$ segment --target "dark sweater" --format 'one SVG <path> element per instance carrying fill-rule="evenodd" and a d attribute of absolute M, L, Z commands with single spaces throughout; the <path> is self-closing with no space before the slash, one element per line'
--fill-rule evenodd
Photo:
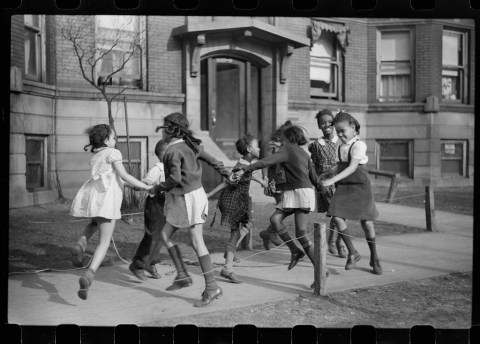
<path fill-rule="evenodd" d="M 229 178 L 229 171 L 224 167 L 222 162 L 217 160 L 213 157 L 204 151 L 204 146 L 198 146 L 199 153 L 195 153 L 184 141 L 173 144 L 166 149 L 163 161 L 165 169 L 165 181 L 155 187 L 155 192 L 162 191 L 171 191 L 175 194 L 183 195 L 202 187 L 202 166 L 199 160 L 202 160 L 209 164 L 223 176 Z"/>
<path fill-rule="evenodd" d="M 299 146 L 295 144 L 289 144 L 284 146 L 283 146 L 273 155 L 260 160 L 250 165 L 241 168 L 246 172 L 251 172 L 255 170 L 265 168 L 276 164 L 280 164 L 275 176 L 276 190 L 283 191 L 301 188 L 311 188 L 317 185 L 317 177 L 314 171 L 312 162 L 310 156 Z"/>

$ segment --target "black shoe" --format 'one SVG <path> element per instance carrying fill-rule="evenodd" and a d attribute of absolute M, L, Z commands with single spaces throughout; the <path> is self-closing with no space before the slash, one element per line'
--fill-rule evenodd
<path fill-rule="evenodd" d="M 298 261 L 305 256 L 305 253 L 301 251 L 296 252 L 298 253 L 293 253 L 291 256 L 291 261 L 288 267 L 288 270 L 290 270 L 297 265 Z"/>
<path fill-rule="evenodd" d="M 142 269 L 137 268 L 132 262 L 129 266 L 129 270 L 133 273 L 134 276 L 143 281 L 147 280 L 147 276 L 145 274 L 144 270 Z"/>
<path fill-rule="evenodd" d="M 79 280 L 80 288 L 77 294 L 82 300 L 86 300 L 87 299 L 89 286 L 91 285 L 91 281 L 86 276 L 82 276 Z"/>
<path fill-rule="evenodd" d="M 356 266 L 356 262 L 358 262 L 361 258 L 360 254 L 356 250 L 355 254 L 351 255 L 348 256 L 347 262 L 345 266 L 345 270 L 350 270 L 355 268 Z"/>
<path fill-rule="evenodd" d="M 156 279 L 160 279 L 161 277 L 161 276 L 158 272 L 155 266 L 156 265 L 150 265 L 149 268 L 146 269 L 146 271 L 148 271 L 152 278 Z"/>
<path fill-rule="evenodd" d="M 202 299 L 194 304 L 195 307 L 204 307 L 211 303 L 214 299 L 218 299 L 219 298 L 223 295 L 223 290 L 219 287 L 214 291 L 209 293 L 206 289 L 202 294 Z"/>
<path fill-rule="evenodd" d="M 242 281 L 238 279 L 233 271 L 231 272 L 230 273 L 223 269 L 222 269 L 220 273 L 221 276 L 226 278 L 232 282 L 237 284 L 242 283 Z"/>
<path fill-rule="evenodd" d="M 337 247 L 338 255 L 340 258 L 346 258 L 348 256 L 348 252 L 346 248 L 343 246 L 337 243 Z"/>
<path fill-rule="evenodd" d="M 373 269 L 373 273 L 379 275 L 383 274 L 383 271 L 380 262 L 379 258 L 374 260 L 370 260 L 370 265 Z"/>
<path fill-rule="evenodd" d="M 264 230 L 259 233 L 260 236 L 263 241 L 263 245 L 265 249 L 266 250 L 270 250 L 270 244 L 269 233 L 265 230 Z"/>
<path fill-rule="evenodd" d="M 72 259 L 71 257 L 71 260 L 73 265 L 77 267 L 83 267 L 83 259 L 84 251 L 81 245 L 77 243 L 71 248 Z"/>
<path fill-rule="evenodd" d="M 334 255 L 338 254 L 337 247 L 334 242 L 329 242 L 328 244 L 328 248 L 329 254 L 330 252 L 333 256 Z"/>
<path fill-rule="evenodd" d="M 171 291 L 180 289 L 191 286 L 193 283 L 193 282 L 190 276 L 187 275 L 183 277 L 180 277 L 178 274 L 175 278 L 174 283 L 170 286 L 166 288 L 167 291 Z"/>

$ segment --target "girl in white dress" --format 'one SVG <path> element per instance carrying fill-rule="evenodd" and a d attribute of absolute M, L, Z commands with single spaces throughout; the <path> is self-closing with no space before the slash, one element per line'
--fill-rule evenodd
<path fill-rule="evenodd" d="M 90 264 L 89 268 L 79 280 L 80 288 L 77 295 L 82 299 L 86 300 L 88 291 L 92 283 L 96 272 L 107 252 L 115 226 L 116 220 L 121 218 L 120 208 L 123 196 L 123 181 L 143 190 L 149 190 L 151 187 L 143 183 L 127 173 L 123 165 L 121 152 L 114 148 L 116 141 L 115 133 L 109 125 L 99 124 L 86 130 L 90 143 L 84 147 L 85 152 L 90 145 L 93 155 L 90 160 L 91 172 L 91 178 L 84 183 L 78 192 L 72 203 L 70 214 L 76 217 L 86 217 L 91 218 L 91 222 L 85 227 L 84 235 L 77 241 L 72 250 L 74 266 L 82 266 L 82 258 L 89 238 L 99 229 L 100 233 L 100 239 Z"/>

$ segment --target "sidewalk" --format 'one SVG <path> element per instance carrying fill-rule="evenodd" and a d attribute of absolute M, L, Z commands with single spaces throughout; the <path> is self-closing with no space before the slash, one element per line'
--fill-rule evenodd
<path fill-rule="evenodd" d="M 145 326 L 161 326 L 165 319 L 248 306 L 295 297 L 301 294 L 311 294 L 309 287 L 313 280 L 312 264 L 307 260 L 303 260 L 291 271 L 286 270 L 291 256 L 286 246 L 264 252 L 259 250 L 237 252 L 238 258 L 246 258 L 236 263 L 235 272 L 245 282 L 239 285 L 230 283 L 218 274 L 224 260 L 223 253 L 212 254 L 216 277 L 225 295 L 205 308 L 194 308 L 193 303 L 199 299 L 204 287 L 204 282 L 199 266 L 188 266 L 194 281 L 193 286 L 169 293 L 164 289 L 171 284 L 175 274 L 173 265 L 156 265 L 162 276 L 160 280 L 150 279 L 142 283 L 130 273 L 126 264 L 100 268 L 91 287 L 88 300 L 84 301 L 77 297 L 78 279 L 83 271 L 49 272 L 35 274 L 9 275 L 8 322 L 23 325 L 53 325 L 74 323 L 79 325 L 114 326 L 121 324 L 135 324 Z M 437 211 L 436 218 L 438 232 L 433 233 L 409 234 L 378 237 L 378 254 L 382 259 L 384 274 L 380 276 L 373 275 L 369 266 L 369 251 L 365 240 L 359 240 L 354 243 L 362 256 L 355 270 L 345 271 L 345 259 L 327 254 L 327 263 L 330 273 L 326 287 L 328 293 L 357 288 L 384 285 L 401 281 L 424 278 L 472 269 L 473 217 Z M 381 221 L 425 228 L 425 213 L 423 209 L 381 203 L 377 203 Z"/>

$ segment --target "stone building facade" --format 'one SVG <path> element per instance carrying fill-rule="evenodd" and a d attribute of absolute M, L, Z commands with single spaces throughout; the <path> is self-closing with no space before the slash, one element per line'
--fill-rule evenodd
<path fill-rule="evenodd" d="M 101 32 L 112 30 L 114 22 L 129 21 L 124 30 L 140 30 L 142 34 L 134 62 L 111 80 L 110 92 L 124 91 L 112 104 L 120 150 L 126 155 L 127 116 L 131 156 L 135 174 L 140 177 L 157 161 L 153 151 L 159 136 L 155 129 L 169 113 L 178 111 L 186 114 L 197 137 L 201 139 L 207 150 L 230 167 L 238 157 L 234 149 L 234 141 L 246 131 L 256 135 L 264 148 L 272 132 L 287 119 L 305 126 L 312 140 L 321 136 L 314 115 L 321 109 L 343 109 L 353 114 L 362 125 L 360 136 L 368 145 L 369 168 L 399 172 L 411 185 L 460 186 L 473 185 L 475 65 L 474 24 L 472 20 L 432 19 L 313 18 L 289 17 L 214 17 L 150 16 L 134 18 L 91 16 L 84 27 L 84 43 L 101 51 L 107 47 L 97 39 Z M 57 198 L 60 187 L 64 196 L 71 198 L 89 175 L 90 154 L 82 149 L 89 141 L 83 131 L 93 124 L 108 123 L 106 102 L 100 93 L 83 79 L 71 44 L 63 39 L 58 29 L 72 20 L 69 16 L 13 15 L 11 24 L 10 137 L 10 208 L 50 202 Z M 119 45 L 94 72 L 94 78 L 99 84 L 121 55 L 123 45 Z M 206 189 L 213 187 L 220 180 L 206 167 L 204 178 Z"/>

